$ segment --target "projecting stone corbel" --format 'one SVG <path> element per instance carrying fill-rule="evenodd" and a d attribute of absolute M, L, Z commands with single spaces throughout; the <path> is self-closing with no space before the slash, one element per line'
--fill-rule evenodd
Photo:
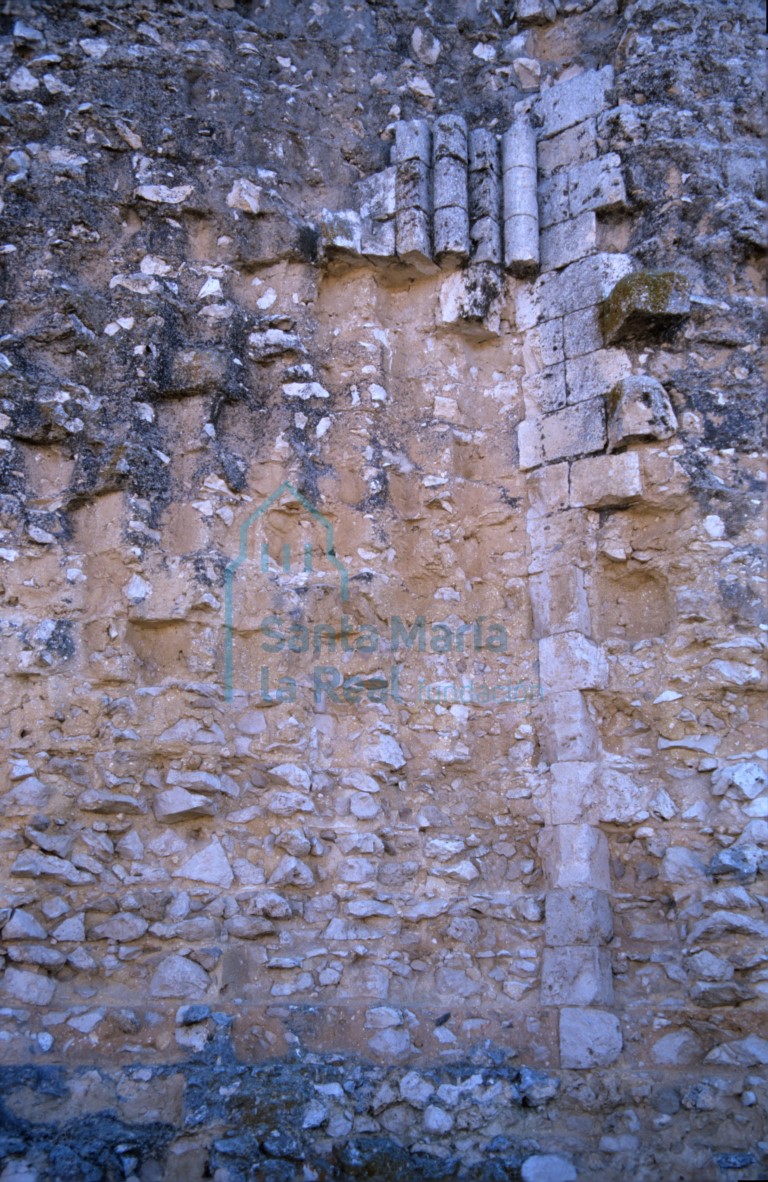
<path fill-rule="evenodd" d="M 621 341 L 652 336 L 678 324 L 689 315 L 691 309 L 689 284 L 685 275 L 672 271 L 658 272 L 635 272 L 621 278 L 601 306 L 601 323 L 605 344 L 611 344 Z"/>
<path fill-rule="evenodd" d="M 608 428 L 608 452 L 633 442 L 652 441 L 662 441 L 672 437 L 677 429 L 678 423 L 668 395 L 659 381 L 647 375 L 637 375 L 624 378 L 615 385 L 607 396 Z"/>

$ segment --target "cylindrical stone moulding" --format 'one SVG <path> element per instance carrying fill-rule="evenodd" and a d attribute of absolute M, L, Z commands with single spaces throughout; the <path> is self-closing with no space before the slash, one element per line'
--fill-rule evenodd
<path fill-rule="evenodd" d="M 431 138 L 429 126 L 424 120 L 399 121 L 396 126 L 395 150 L 396 176 L 396 248 L 398 256 L 404 261 L 418 266 L 430 262 L 432 257 L 431 226 L 432 197 L 431 192 Z"/>
<path fill-rule="evenodd" d="M 501 183 L 499 145 L 495 135 L 483 129 L 475 129 L 469 135 L 469 212 L 472 258 L 474 262 L 500 265 L 502 260 L 501 215 Z"/>
<path fill-rule="evenodd" d="M 469 256 L 469 230 L 467 164 L 467 131 L 465 121 L 459 116 L 447 115 L 436 120 L 433 130 L 433 245 L 435 257 L 442 261 L 447 259 L 462 260 Z"/>
<path fill-rule="evenodd" d="M 451 157 L 466 164 L 468 156 L 468 140 L 466 122 L 460 115 L 447 114 L 436 119 L 433 128 L 433 160 L 436 161 L 446 156 Z"/>
<path fill-rule="evenodd" d="M 503 211 L 504 229 L 504 264 L 512 274 L 522 277 L 535 273 L 539 264 L 539 231 L 537 185 L 537 150 L 535 133 L 526 116 L 522 116 L 515 121 L 502 138 Z"/>

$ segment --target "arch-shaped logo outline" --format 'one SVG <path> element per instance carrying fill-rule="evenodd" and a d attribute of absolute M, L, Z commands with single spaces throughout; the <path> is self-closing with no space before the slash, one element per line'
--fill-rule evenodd
<path fill-rule="evenodd" d="M 284 481 L 274 492 L 267 497 L 257 509 L 252 512 L 240 526 L 240 541 L 238 557 L 229 562 L 224 572 L 225 584 L 225 644 L 224 675 L 225 701 L 231 701 L 233 696 L 233 645 L 234 639 L 233 616 L 233 587 L 235 574 L 247 557 L 248 533 L 252 525 L 273 506 L 287 492 L 323 526 L 326 540 L 325 555 L 339 573 L 341 598 L 342 602 L 348 601 L 348 569 L 336 556 L 333 524 L 288 481 Z"/>

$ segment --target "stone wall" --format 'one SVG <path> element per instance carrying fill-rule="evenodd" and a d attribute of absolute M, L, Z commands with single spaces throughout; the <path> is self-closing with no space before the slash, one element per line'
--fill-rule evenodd
<path fill-rule="evenodd" d="M 32 3 L 6 2 L 0 22 L 3 157 L 0 376 L 0 547 L 3 786 L 0 834 L 0 1029 L 3 1045 L 0 1182 L 120 1179 L 518 1178 L 752 1179 L 768 1177 L 765 874 L 768 825 L 760 345 L 764 314 L 759 10 L 755 3 L 587 0 L 406 3 Z"/>

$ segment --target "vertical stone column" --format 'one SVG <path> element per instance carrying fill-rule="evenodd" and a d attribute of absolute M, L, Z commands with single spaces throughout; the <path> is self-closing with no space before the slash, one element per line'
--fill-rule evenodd
<path fill-rule="evenodd" d="M 527 522 L 532 551 L 530 586 L 543 692 L 540 742 L 549 767 L 550 822 L 542 840 L 548 884 L 544 951 L 542 969 L 542 1005 L 559 1007 L 559 1035 L 561 1066 L 583 1068 L 613 1063 L 622 1049 L 619 1021 L 609 1008 L 613 1003 L 612 973 L 607 943 L 612 934 L 608 845 L 605 835 L 591 821 L 586 802 L 593 797 L 601 776 L 601 744 L 583 693 L 606 686 L 606 661 L 600 646 L 590 638 L 591 627 L 582 568 L 576 562 L 589 559 L 590 516 L 586 511 L 567 507 L 568 464 L 555 464 L 534 474 L 540 497 L 534 498 Z"/>
<path fill-rule="evenodd" d="M 467 156 L 467 128 L 463 117 L 455 115 L 445 115 L 436 120 L 433 129 L 433 156 L 434 256 L 439 261 L 463 261 L 469 256 L 469 234 Z"/>
<path fill-rule="evenodd" d="M 502 138 L 502 169 L 504 224 L 504 260 L 507 270 L 519 277 L 529 276 L 537 271 L 539 264 L 539 220 L 537 186 L 537 152 L 535 132 L 526 116 L 519 116 Z"/>
<path fill-rule="evenodd" d="M 396 250 L 401 260 L 422 270 L 432 271 L 431 213 L 432 209 L 431 178 L 431 135 L 428 123 L 423 120 L 397 122 L 395 143 L 396 171 Z"/>
<path fill-rule="evenodd" d="M 482 129 L 476 129 L 469 134 L 469 197 L 472 251 L 472 262 L 478 264 L 485 263 L 500 267 L 502 260 L 501 207 L 501 184 L 499 146 L 495 133 Z"/>

